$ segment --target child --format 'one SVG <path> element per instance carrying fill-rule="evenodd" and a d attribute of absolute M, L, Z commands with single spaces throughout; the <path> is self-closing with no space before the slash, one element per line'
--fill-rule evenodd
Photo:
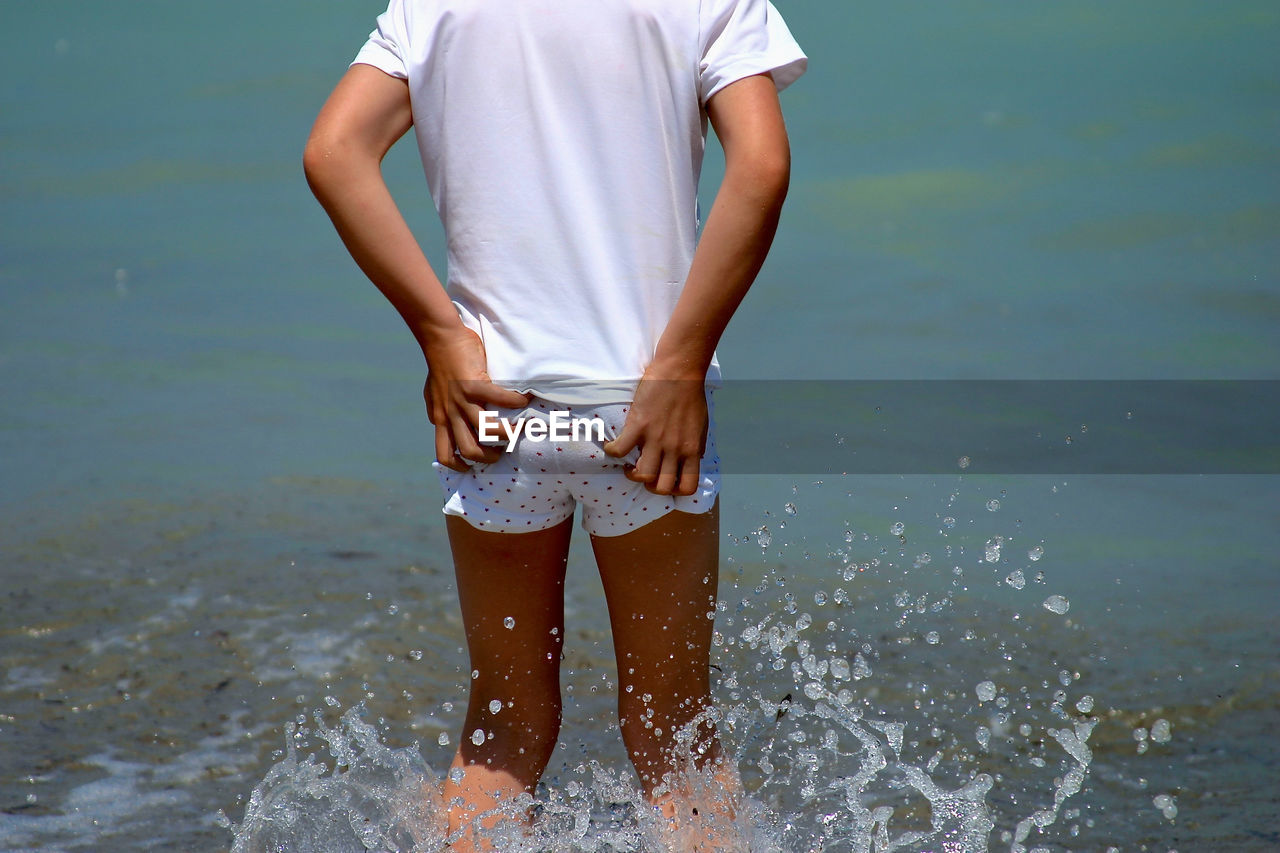
<path fill-rule="evenodd" d="M 402 315 L 425 354 L 428 372 L 424 395 L 432 424 L 473 678 L 464 731 L 444 791 L 455 850 L 486 849 L 492 809 L 533 788 L 550 758 L 560 726 L 559 668 L 565 568 L 575 505 L 581 503 L 607 600 L 619 672 L 619 716 L 623 738 L 648 798 L 679 825 L 716 818 L 696 809 L 675 773 L 690 756 L 732 792 L 736 777 L 724 764 L 705 710 L 710 706 L 708 664 L 718 565 L 718 470 L 707 390 L 719 380 L 714 347 L 763 262 L 774 234 L 789 177 L 789 148 L 776 93 L 804 72 L 806 59 L 767 0 L 394 0 L 322 110 L 305 149 L 306 176 L 356 262 Z M 431 193 L 444 224 L 448 248 L 447 291 L 415 242 L 381 178 L 380 158 L 413 127 Z M 529 432 L 504 447 L 480 441 L 481 411 L 513 421 L 545 419 L 553 409 L 606 422 L 610 441 L 536 442 Z M 699 239 L 695 196 L 709 118 L 725 151 L 725 177 Z M 694 739 L 676 748 L 681 730 Z"/>

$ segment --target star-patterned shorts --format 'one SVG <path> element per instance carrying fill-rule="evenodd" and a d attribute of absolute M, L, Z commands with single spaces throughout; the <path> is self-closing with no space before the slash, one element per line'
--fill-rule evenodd
<path fill-rule="evenodd" d="M 624 535 L 674 510 L 697 514 L 712 510 L 720 488 L 719 460 L 716 452 L 714 415 L 708 393 L 709 425 L 705 452 L 701 460 L 699 489 L 691 496 L 657 496 L 624 476 L 625 465 L 637 461 L 638 449 L 620 460 L 605 454 L 596 434 L 586 439 L 582 430 L 577 441 L 532 440 L 521 434 L 512 450 L 492 464 L 475 464 L 464 474 L 434 463 L 445 493 L 444 514 L 462 517 L 476 528 L 507 533 L 525 533 L 551 528 L 573 515 L 577 504 L 583 505 L 582 527 L 594 536 Z M 534 397 L 527 409 L 498 410 L 499 415 L 512 423 L 521 418 L 549 419 L 551 411 L 569 411 L 572 418 L 599 418 L 605 423 L 605 441 L 614 439 L 622 429 L 630 404 L 625 403 L 586 407 L 571 407 Z"/>

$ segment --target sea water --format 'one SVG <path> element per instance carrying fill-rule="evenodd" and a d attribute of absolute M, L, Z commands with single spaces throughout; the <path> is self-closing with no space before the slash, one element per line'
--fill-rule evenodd
<path fill-rule="evenodd" d="M 325 2 L 90 5 L 56 0 L 5 7 L 0 34 L 0 192 L 0 848 L 8 850 L 210 850 L 280 844 L 430 846 L 439 812 L 431 797 L 457 744 L 468 673 L 421 403 L 421 359 L 394 315 L 350 263 L 301 179 L 298 161 L 309 123 L 382 4 Z M 956 464 L 875 477 L 845 468 L 764 473 L 770 458 L 738 457 L 723 496 L 722 582 L 713 671 L 721 728 L 752 797 L 743 834 L 758 847 L 907 849 L 1268 850 L 1280 845 L 1274 797 L 1280 531 L 1275 456 L 1224 446 L 1231 468 L 1057 475 L 1047 468 L 984 473 L 982 446 L 954 453 Z M 1266 2 L 855 4 L 809 0 L 779 4 L 812 60 L 810 73 L 784 95 L 794 159 L 792 190 L 773 255 L 719 348 L 730 380 L 1275 379 L 1278 350 L 1275 61 L 1280 15 Z M 581 540 L 569 564 L 564 733 L 534 806 L 546 846 L 643 847 L 652 829 L 612 721 L 616 680 L 598 583 Z M 430 257 L 444 257 L 414 150 L 399 145 L 386 162 L 388 178 Z M 1099 447 L 1101 424 L 1051 418 L 1034 438 L 1062 454 Z M 920 412 L 914 427 L 941 446 L 985 399 Z M 1221 414 L 1195 395 L 1160 415 L 1213 439 Z M 855 429 L 825 423 L 812 449 L 848 452 Z M 1039 412 L 990 411 L 997 424 Z"/>
<path fill-rule="evenodd" d="M 1266 826 L 1266 794 L 1256 762 L 1265 761 L 1275 681 L 1266 675 L 1265 595 L 1250 604 L 1232 592 L 1271 590 L 1264 557 L 1240 547 L 1238 510 L 1268 500 L 1248 479 L 1216 495 L 1201 486 L 1192 536 L 1179 540 L 1180 518 L 1138 530 L 1118 509 L 1145 492 L 1087 480 L 955 477 L 827 479 L 821 485 L 731 478 L 726 486 L 722 584 L 713 657 L 719 726 L 753 799 L 745 837 L 759 849 L 938 849 L 959 838 L 957 849 L 1173 849 L 1189 815 L 1257 850 L 1266 844 L 1246 828 Z M 140 504 L 67 522 L 24 518 L 33 539 L 8 557 L 19 574 L 6 602 L 5 807 L 0 826 L 5 849 L 226 849 L 233 837 L 242 849 L 355 849 L 374 838 L 386 849 L 428 849 L 439 833 L 435 791 L 459 739 L 468 670 L 441 531 L 421 518 L 418 495 L 368 483 L 277 483 L 257 499 L 199 505 Z M 535 803 L 543 849 L 643 849 L 650 827 L 613 720 L 617 680 L 591 559 L 577 543 L 566 592 L 565 729 Z M 1185 559 L 1220 568 L 1194 592 L 1202 606 L 1186 609 L 1167 575 Z M 1186 500 L 1196 483 L 1161 480 Z M 1203 539 L 1207 553 L 1179 554 Z"/>

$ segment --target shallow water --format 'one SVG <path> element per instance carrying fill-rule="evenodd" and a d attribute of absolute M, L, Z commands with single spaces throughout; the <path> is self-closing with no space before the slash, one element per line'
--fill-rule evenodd
<path fill-rule="evenodd" d="M 1183 560 L 1171 535 L 1145 543 L 1130 526 L 1093 518 L 1133 499 L 1110 478 L 1076 484 L 1030 479 L 996 483 L 957 478 L 861 478 L 791 486 L 731 477 L 726 507 L 723 591 L 715 657 L 724 730 L 760 807 L 759 849 L 936 849 L 961 818 L 934 832 L 926 802 L 967 785 L 991 786 L 967 820 L 993 823 L 987 850 L 1013 849 L 1020 822 L 1046 815 L 1072 768 L 1088 765 L 1081 786 L 1025 844 L 1050 849 L 1196 849 L 1196 838 L 1265 850 L 1272 802 L 1255 780 L 1266 775 L 1275 702 L 1274 628 L 1262 628 L 1267 601 L 1231 606 L 1232 584 L 1177 590 L 1169 581 Z M 438 524 L 417 524 L 417 498 L 362 484 L 280 482 L 264 488 L 261 502 L 238 497 L 221 505 L 142 505 L 84 518 L 80 530 L 46 526 L 9 564 L 24 578 L 7 597 L 5 638 L 5 766 L 23 769 L 6 779 L 0 835 L 6 849 L 225 849 L 230 837 L 216 822 L 219 809 L 239 825 L 244 849 L 352 849 L 349 817 L 385 813 L 384 787 L 405 798 L 420 784 L 413 774 L 378 783 L 295 764 L 312 752 L 328 768 L 335 762 L 314 718 L 318 713 L 334 742 L 362 747 L 437 782 L 451 754 L 465 703 L 465 657 Z M 565 728 L 541 798 L 592 820 L 585 835 L 551 835 L 580 849 L 602 849 L 606 838 L 639 838 L 632 780 L 612 719 L 616 678 L 597 585 L 586 553 L 574 552 L 569 584 Z M 313 805 L 305 784 L 340 784 L 365 796 L 362 804 L 311 810 L 325 847 L 290 828 L 281 848 L 253 847 L 261 818 L 245 812 L 254 785 L 279 808 Z M 1193 541 L 1231 541 L 1237 509 L 1267 497 L 1244 478 L 1230 489 L 1202 490 L 1198 504 L 1225 503 L 1201 514 Z M 1276 586 L 1239 544 L 1218 550 L 1219 571 L 1257 594 Z M 1060 738 L 1088 725 L 1087 761 L 1073 756 Z M 786 499 L 764 509 L 747 498 L 774 490 Z M 1129 539 L 1132 553 L 1156 553 L 1159 566 L 1135 562 L 1122 546 Z M 408 830 L 429 841 L 430 810 Z M 1205 603 L 1199 613 L 1175 608 L 1190 593 Z M 1178 812 L 1171 820 L 1153 803 L 1171 796 Z M 367 729 L 340 719 L 358 704 Z M 285 730 L 299 724 L 309 731 L 296 741 Z M 1091 536 L 1062 535 L 1089 524 Z"/>
<path fill-rule="evenodd" d="M 106 10 L 58 0 L 4 10 L 0 56 L 12 85 L 0 98 L 0 734 L 0 848 L 7 850 L 222 850 L 262 829 L 251 798 L 311 807 L 307 783 L 400 791 L 410 827 L 389 849 L 430 845 L 432 808 L 412 774 L 439 780 L 459 733 L 466 666 L 418 392 L 420 360 L 396 319 L 350 264 L 303 184 L 296 161 L 311 117 L 378 12 L 378 3 L 221 4 L 217 9 L 144 1 Z M 980 473 L 981 448 L 972 467 L 911 476 L 733 475 L 726 482 L 717 690 L 726 731 L 758 808 L 744 830 L 763 849 L 880 849 L 1261 850 L 1280 848 L 1276 777 L 1280 485 L 1275 475 Z M 860 5 L 816 0 L 781 5 L 813 60 L 811 73 L 785 95 L 796 169 L 778 245 L 719 352 L 731 379 L 1276 379 L 1278 340 L 1275 9 L 1263 2 L 1030 5 L 1009 2 Z M 539 796 L 546 847 L 636 848 L 649 832 L 613 719 L 613 659 L 589 554 L 580 541 L 570 562 L 564 735 Z M 394 823 L 384 801 L 319 809 L 312 841 L 284 849 L 355 849 L 350 817 L 369 813 L 372 828 Z M 388 172 L 429 254 L 442 251 L 411 149 L 391 154 Z M 332 769 L 329 740 L 402 766 L 398 781 L 304 768 L 307 754 Z M 1191 401 L 1167 414 L 1212 441 L 1222 416 Z M 921 413 L 920 435 L 952 436 L 957 420 L 942 410 Z M 806 434 L 855 435 L 839 423 Z M 1257 468 L 1275 470 L 1274 441 Z M 1053 420 L 1043 435 L 1075 434 Z"/>

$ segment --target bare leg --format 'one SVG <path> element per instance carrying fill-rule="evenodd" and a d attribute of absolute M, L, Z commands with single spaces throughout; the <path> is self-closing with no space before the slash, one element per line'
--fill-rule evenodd
<path fill-rule="evenodd" d="M 708 829 L 697 842 L 682 844 L 689 849 L 715 849 L 713 824 L 731 822 L 740 787 L 735 770 L 724 763 L 712 723 L 700 721 L 688 755 L 681 755 L 674 738 L 677 733 L 710 707 L 709 656 L 718 574 L 718 505 L 709 512 L 697 515 L 674 511 L 632 533 L 617 537 L 592 537 L 592 541 L 608 605 L 619 672 L 619 715 L 623 738 L 647 797 L 681 828 L 694 823 Z M 702 796 L 680 785 L 678 771 L 686 770 L 689 759 L 708 772 L 717 796 Z M 669 791 L 661 784 L 669 772 L 676 781 Z"/>
<path fill-rule="evenodd" d="M 473 676 L 465 724 L 443 793 L 448 812 L 450 837 L 474 821 L 476 817 L 534 788 L 549 760 L 558 736 L 561 718 L 559 670 L 564 627 L 563 606 L 564 580 L 573 519 L 549 529 L 525 534 L 505 534 L 478 530 L 459 517 L 446 518 L 455 567 L 459 597 Z M 450 848 L 457 851 L 492 850 L 488 841 L 467 830 Z M 495 816 L 480 821 L 488 829 L 501 819 Z M 494 701 L 501 704 L 496 714 L 490 710 Z"/>

